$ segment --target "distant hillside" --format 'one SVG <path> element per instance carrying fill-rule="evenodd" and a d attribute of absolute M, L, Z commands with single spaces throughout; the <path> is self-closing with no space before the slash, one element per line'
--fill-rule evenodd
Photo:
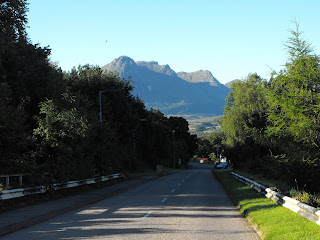
<path fill-rule="evenodd" d="M 192 134 L 196 134 L 198 137 L 203 138 L 208 136 L 214 132 L 219 131 L 220 129 L 220 127 L 218 123 L 218 120 L 220 120 L 222 116 L 213 116 L 215 117 L 211 117 L 195 119 L 188 120 L 190 133 Z"/>
<path fill-rule="evenodd" d="M 138 95 L 144 102 L 147 108 L 151 108 L 158 109 L 166 115 L 180 115 L 203 116 L 215 116 L 220 115 L 224 112 L 222 108 L 225 104 L 225 98 L 230 91 L 227 87 L 217 81 L 213 81 L 208 78 L 211 81 L 205 82 L 190 82 L 183 79 L 167 65 L 159 65 L 156 61 L 148 62 L 141 61 L 135 62 L 133 59 L 123 56 L 116 59 L 110 63 L 102 67 L 103 71 L 117 72 L 124 75 L 122 76 L 126 79 L 131 78 L 134 82 L 135 88 L 132 95 Z M 191 78 L 200 80 L 202 76 L 213 76 L 209 71 L 198 71 L 200 74 L 196 76 L 196 72 L 190 74 Z M 212 83 L 216 83 L 213 87 Z"/>
<path fill-rule="evenodd" d="M 241 81 L 240 79 L 236 79 L 234 80 L 233 80 L 229 82 L 225 83 L 225 85 L 227 88 L 231 88 L 231 87 L 233 83 Z"/>

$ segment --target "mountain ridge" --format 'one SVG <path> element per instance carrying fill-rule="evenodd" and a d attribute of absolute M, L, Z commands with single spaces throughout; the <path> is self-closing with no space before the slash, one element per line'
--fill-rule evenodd
<path fill-rule="evenodd" d="M 122 75 L 124 79 L 131 78 L 134 82 L 135 87 L 132 94 L 137 95 L 143 100 L 147 108 L 158 109 L 166 115 L 183 115 L 206 116 L 216 116 L 222 114 L 225 103 L 225 97 L 231 91 L 217 80 L 215 82 L 212 74 L 208 71 L 199 71 L 203 76 L 198 76 L 194 73 L 187 75 L 192 81 L 187 81 L 179 76 L 168 64 L 164 65 L 160 65 L 155 61 L 145 62 L 147 61 L 136 61 L 126 56 L 122 56 L 115 59 L 110 63 L 102 67 L 102 71 L 117 72 Z M 204 75 L 209 76 L 207 80 Z M 216 85 L 211 85 L 213 83 Z"/>
<path fill-rule="evenodd" d="M 189 82 L 199 83 L 200 82 L 210 82 L 210 85 L 213 86 L 217 86 L 219 85 L 219 81 L 214 77 L 210 71 L 206 70 L 197 70 L 199 71 L 192 72 L 186 73 L 188 72 L 178 72 L 177 75 L 181 78 Z"/>

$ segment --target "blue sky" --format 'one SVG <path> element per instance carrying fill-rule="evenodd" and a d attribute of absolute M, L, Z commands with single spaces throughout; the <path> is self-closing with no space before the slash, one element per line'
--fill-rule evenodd
<path fill-rule="evenodd" d="M 160 65 L 169 64 L 172 69 L 177 72 L 181 71 L 190 72 L 200 70 L 209 70 L 222 83 L 246 77 L 250 73 L 256 72 L 263 77 L 268 79 L 272 70 L 280 70 L 286 62 L 287 56 L 283 44 L 290 36 L 288 29 L 292 29 L 296 26 L 292 22 L 295 18 L 299 22 L 304 38 L 313 44 L 315 53 L 319 54 L 320 46 L 320 32 L 319 28 L 320 18 L 320 0 L 270 0 L 266 1 L 252 0 L 197 0 L 193 1 L 183 0 L 163 0 L 159 1 L 141 0 L 29 0 L 28 27 L 29 37 L 33 43 L 38 43 L 42 46 L 50 46 L 52 50 L 51 60 L 55 62 L 64 70 L 68 71 L 75 66 L 87 64 L 102 66 L 121 56 L 125 55 L 137 61 L 157 61 Z"/>

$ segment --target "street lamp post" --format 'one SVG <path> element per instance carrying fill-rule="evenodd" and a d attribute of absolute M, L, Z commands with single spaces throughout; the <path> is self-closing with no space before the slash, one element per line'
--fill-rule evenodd
<path fill-rule="evenodd" d="M 114 89 L 105 90 L 99 91 L 99 95 L 98 93 L 99 98 L 99 102 L 100 110 L 99 115 L 100 119 L 101 133 L 101 139 L 103 135 L 102 120 L 103 122 L 102 111 L 102 103 L 101 99 L 102 93 L 107 92 L 118 92 L 122 89 L 118 88 L 114 88 Z M 103 153 L 102 140 L 101 142 L 101 156 L 102 170 L 103 172 L 103 163 L 104 165 Z"/>
<path fill-rule="evenodd" d="M 114 89 L 105 90 L 101 91 L 99 91 L 99 99 L 100 111 L 99 113 L 101 125 L 102 127 L 102 108 L 101 97 L 102 93 L 107 92 L 118 92 L 122 89 L 118 88 L 114 88 Z"/>

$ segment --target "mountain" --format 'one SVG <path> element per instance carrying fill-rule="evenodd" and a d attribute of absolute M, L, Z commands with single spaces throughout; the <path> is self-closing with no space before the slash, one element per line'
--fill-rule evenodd
<path fill-rule="evenodd" d="M 189 73 L 183 72 L 178 72 L 177 75 L 181 78 L 189 82 L 197 83 L 202 82 L 209 82 L 211 86 L 217 86 L 219 85 L 219 81 L 213 76 L 211 72 L 207 70 L 203 71 L 204 70 L 200 70 L 198 71 Z"/>
<path fill-rule="evenodd" d="M 144 102 L 147 108 L 158 109 L 166 115 L 190 115 L 198 117 L 201 116 L 215 116 L 223 114 L 223 107 L 225 104 L 225 97 L 229 94 L 230 90 L 213 77 L 209 71 L 200 71 L 192 73 L 177 73 L 171 69 L 169 65 L 160 65 L 155 61 L 148 62 L 142 61 L 136 61 L 126 56 L 121 56 L 110 63 L 102 67 L 102 71 L 117 72 L 122 75 L 124 79 L 131 78 L 134 82 L 135 89 L 133 91 L 133 95 L 138 95 Z M 185 81 L 182 77 L 189 79 Z"/>
<path fill-rule="evenodd" d="M 156 72 L 165 74 L 171 76 L 175 76 L 176 78 L 177 74 L 166 64 L 167 65 L 159 65 L 158 62 L 154 61 L 148 62 L 143 61 L 139 61 L 135 63 L 139 66 L 140 66 L 148 68 L 148 69 Z"/>
<path fill-rule="evenodd" d="M 225 86 L 230 89 L 233 83 L 235 83 L 241 81 L 240 79 L 237 79 L 233 80 L 229 82 L 225 83 Z"/>

